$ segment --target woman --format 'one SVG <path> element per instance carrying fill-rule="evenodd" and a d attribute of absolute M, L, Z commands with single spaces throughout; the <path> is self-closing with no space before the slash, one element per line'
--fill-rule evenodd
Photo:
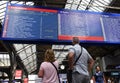
<path fill-rule="evenodd" d="M 96 72 L 94 76 L 93 77 L 93 82 L 96 83 L 106 83 L 106 81 L 104 75 L 99 66 L 96 66 Z"/>
<path fill-rule="evenodd" d="M 55 59 L 55 57 L 54 53 L 52 49 L 48 49 L 47 51 L 46 49 L 45 55 L 45 59 L 43 63 L 42 61 L 42 63 L 39 70 L 38 77 L 43 78 L 42 81 L 42 83 L 59 83 L 59 82 L 56 69 L 55 68 L 51 63 L 53 63 L 56 67 L 58 70 L 58 63 Z"/>

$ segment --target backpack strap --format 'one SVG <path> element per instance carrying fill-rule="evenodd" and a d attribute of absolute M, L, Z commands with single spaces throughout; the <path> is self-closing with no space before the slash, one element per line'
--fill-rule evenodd
<path fill-rule="evenodd" d="M 59 82 L 60 83 L 61 83 L 60 80 L 59 73 L 56 66 L 51 62 L 50 62 L 54 67 L 56 69 Z"/>
<path fill-rule="evenodd" d="M 79 59 L 82 54 L 82 52 L 83 48 L 81 46 L 81 52 L 75 61 L 73 65 L 75 65 Z M 75 51 L 75 49 L 74 48 L 70 48 L 73 49 Z M 77 53 L 75 53 L 75 54 L 76 54 Z"/>

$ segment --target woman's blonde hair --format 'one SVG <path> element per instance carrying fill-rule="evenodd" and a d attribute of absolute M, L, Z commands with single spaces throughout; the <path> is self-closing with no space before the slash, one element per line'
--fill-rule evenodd
<path fill-rule="evenodd" d="M 45 56 L 45 61 L 50 62 L 54 62 L 55 61 L 55 57 L 54 52 L 52 49 L 48 49 L 47 51 L 46 49 Z"/>

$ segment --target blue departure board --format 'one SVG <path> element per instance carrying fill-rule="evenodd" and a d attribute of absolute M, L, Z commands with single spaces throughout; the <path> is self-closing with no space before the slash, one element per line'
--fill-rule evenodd
<path fill-rule="evenodd" d="M 45 39 L 46 42 L 50 41 L 55 43 L 58 42 L 62 43 L 68 41 L 66 42 L 71 42 L 72 37 L 76 36 L 80 38 L 80 40 L 86 41 L 89 42 L 89 41 L 100 42 L 119 43 L 120 41 L 120 14 L 108 13 L 103 13 L 84 11 L 77 11 L 73 10 L 59 9 L 47 8 L 30 6 L 18 5 L 9 4 L 7 7 L 4 23 L 2 35 L 2 39 L 6 40 L 10 40 L 9 39 L 14 41 L 19 40 L 28 40 L 29 43 L 29 40 L 38 40 L 40 41 Z"/>
<path fill-rule="evenodd" d="M 31 8 L 15 6 L 8 6 L 8 10 L 7 10 L 5 22 L 3 34 L 3 37 L 8 38 L 17 38 L 26 39 L 24 38 L 29 39 L 29 38 L 32 39 L 57 39 L 58 35 L 58 21 L 55 20 L 58 20 L 57 10 L 51 10 L 36 8 Z"/>
<path fill-rule="evenodd" d="M 111 42 L 115 42 L 113 43 L 117 42 L 120 42 L 120 15 L 116 15 L 118 16 L 114 15 L 112 16 L 108 15 L 104 15 L 102 16 L 101 17 L 101 23 L 103 31 L 104 39 L 104 41 Z"/>
<path fill-rule="evenodd" d="M 103 35 L 100 22 L 100 16 L 101 16 L 100 14 L 96 14 L 88 12 L 83 12 L 67 11 L 60 11 L 60 23 L 59 36 L 60 34 L 59 38 L 62 39 L 67 39 L 69 40 L 72 36 L 76 36 L 80 37 L 80 39 L 84 40 L 88 40 L 103 41 Z"/>

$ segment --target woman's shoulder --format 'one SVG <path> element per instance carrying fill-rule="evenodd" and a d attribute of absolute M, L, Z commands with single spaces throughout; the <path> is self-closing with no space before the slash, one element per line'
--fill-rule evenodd
<path fill-rule="evenodd" d="M 41 63 L 41 65 L 48 64 L 50 63 L 45 61 Z"/>
<path fill-rule="evenodd" d="M 44 62 L 41 63 L 42 65 L 49 64 L 51 63 L 49 62 L 44 61 Z M 59 64 L 58 60 L 56 60 L 52 63 Z"/>
<path fill-rule="evenodd" d="M 59 63 L 57 59 L 56 61 L 55 59 L 54 64 L 58 65 Z"/>

